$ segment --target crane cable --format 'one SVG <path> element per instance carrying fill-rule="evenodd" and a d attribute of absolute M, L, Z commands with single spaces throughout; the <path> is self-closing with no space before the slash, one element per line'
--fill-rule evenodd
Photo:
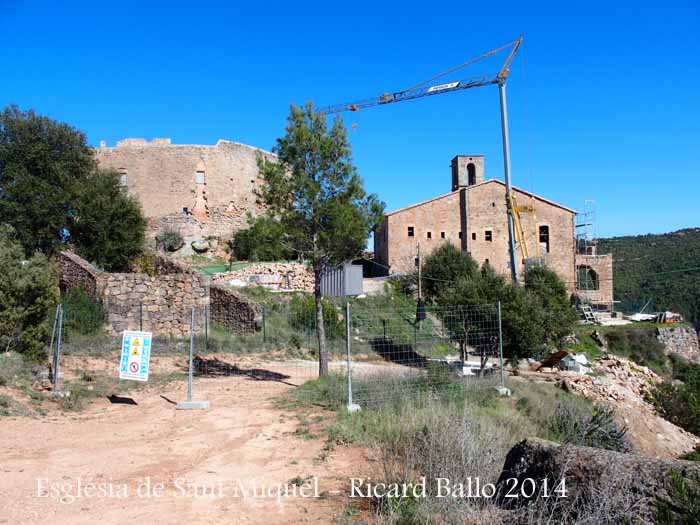
<path fill-rule="evenodd" d="M 497 48 L 487 52 L 460 65 L 454 67 L 429 79 L 414 85 L 398 93 L 402 94 L 406 93 L 424 85 L 434 81 L 462 68 L 466 67 L 495 54 L 515 44 L 518 40 L 514 40 Z"/>

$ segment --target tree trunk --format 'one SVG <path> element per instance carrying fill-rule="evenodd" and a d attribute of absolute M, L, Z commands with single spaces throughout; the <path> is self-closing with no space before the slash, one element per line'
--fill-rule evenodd
<path fill-rule="evenodd" d="M 319 359 L 319 377 L 324 377 L 328 375 L 328 362 L 326 350 L 325 329 L 323 318 L 323 309 L 321 289 L 321 275 L 319 271 L 315 271 L 315 278 L 314 290 L 316 309 L 316 323 L 318 343 Z"/>

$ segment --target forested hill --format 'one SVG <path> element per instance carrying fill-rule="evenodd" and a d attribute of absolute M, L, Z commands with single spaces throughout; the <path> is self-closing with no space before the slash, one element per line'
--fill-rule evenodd
<path fill-rule="evenodd" d="M 614 257 L 614 285 L 615 299 L 621 301 L 616 307 L 626 312 L 638 311 L 651 298 L 651 303 L 646 312 L 666 309 L 682 313 L 686 318 L 697 326 L 700 325 L 700 228 L 692 228 L 669 233 L 619 237 L 599 240 L 598 254 L 612 253 Z"/>

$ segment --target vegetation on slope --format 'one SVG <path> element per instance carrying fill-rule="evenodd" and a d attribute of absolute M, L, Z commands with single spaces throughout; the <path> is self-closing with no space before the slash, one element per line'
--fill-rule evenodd
<path fill-rule="evenodd" d="M 612 253 L 614 257 L 614 291 L 616 300 L 621 301 L 619 307 L 623 311 L 637 311 L 650 301 L 647 311 L 670 310 L 679 312 L 697 327 L 700 326 L 700 228 L 692 228 L 664 234 L 617 237 L 599 240 L 599 253 Z"/>

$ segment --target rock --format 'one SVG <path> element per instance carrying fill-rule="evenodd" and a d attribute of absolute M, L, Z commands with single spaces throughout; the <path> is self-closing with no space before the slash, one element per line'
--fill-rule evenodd
<path fill-rule="evenodd" d="M 572 510 L 577 504 L 603 497 L 610 502 L 619 498 L 621 505 L 630 505 L 634 500 L 634 523 L 654 523 L 655 507 L 658 503 L 673 504 L 668 490 L 669 484 L 668 476 L 670 471 L 676 471 L 692 486 L 698 489 L 697 481 L 700 475 L 700 463 L 687 461 L 666 460 L 594 448 L 560 444 L 538 439 L 527 439 L 514 446 L 507 454 L 502 472 L 497 483 L 498 493 L 497 502 L 503 507 L 512 508 L 527 505 L 544 487 L 543 479 L 547 479 L 550 493 L 558 486 L 561 480 L 565 480 L 566 498 L 559 498 L 558 502 L 566 510 Z M 536 480 L 537 488 L 534 492 L 535 496 L 527 498 L 521 494 L 516 498 L 506 498 L 508 491 L 515 483 L 510 479 L 516 479 L 518 489 L 531 483 L 524 480 Z"/>
<path fill-rule="evenodd" d="M 208 242 L 207 241 L 202 239 L 203 240 L 196 240 L 192 242 L 191 241 L 191 246 L 194 251 L 198 253 L 203 253 L 207 252 L 210 248 L 210 246 Z"/>
<path fill-rule="evenodd" d="M 600 347 L 603 348 L 607 348 L 607 342 L 603 334 L 602 334 L 598 331 L 596 330 L 591 333 L 591 337 L 596 344 Z"/>

